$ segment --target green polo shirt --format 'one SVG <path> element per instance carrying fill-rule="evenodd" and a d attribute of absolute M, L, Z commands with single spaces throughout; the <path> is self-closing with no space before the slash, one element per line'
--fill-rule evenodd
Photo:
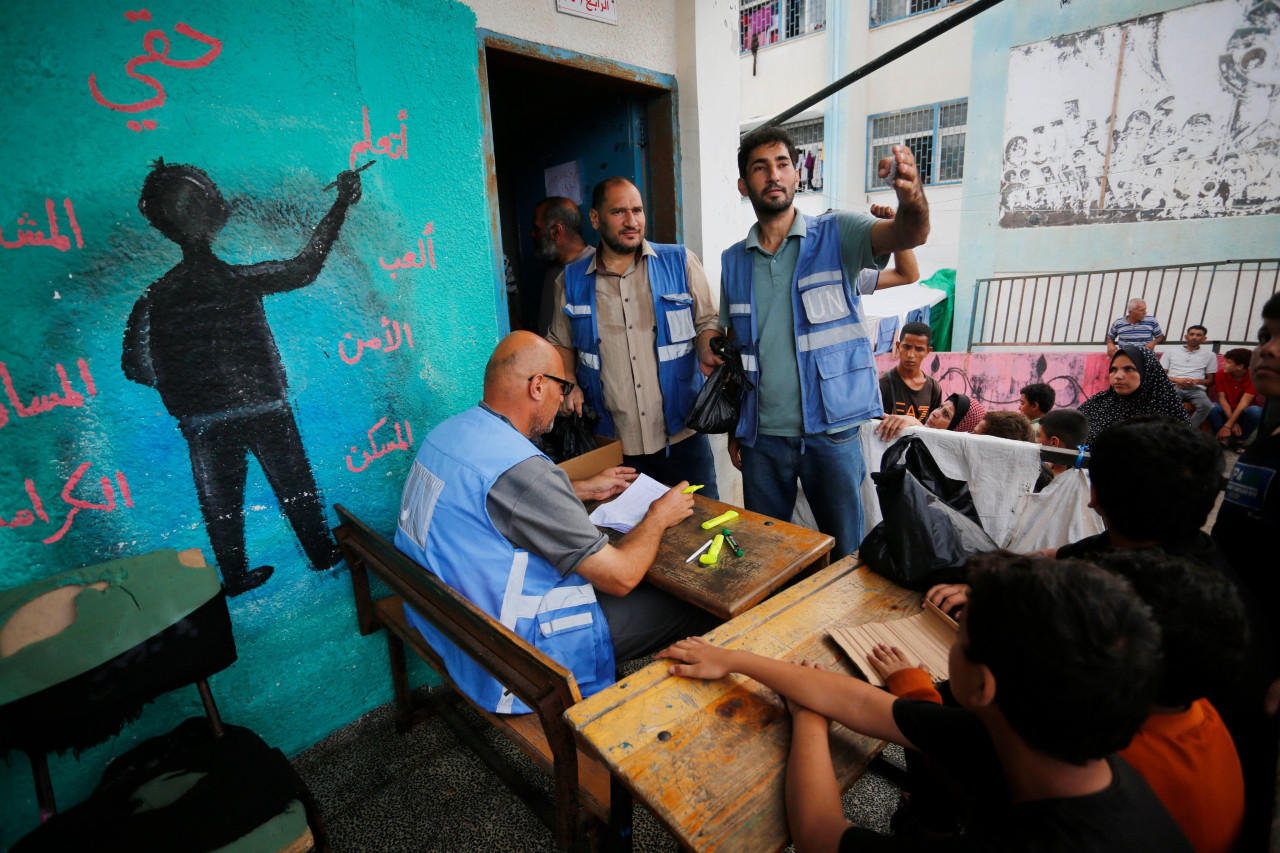
<path fill-rule="evenodd" d="M 797 437 L 803 434 L 800 378 L 796 350 L 792 291 L 801 242 L 807 230 L 804 218 L 798 211 L 793 223 L 776 254 L 767 253 L 759 244 L 759 223 L 752 226 L 746 239 L 746 247 L 753 257 L 753 286 L 759 338 L 758 364 L 759 433 L 768 435 Z M 874 256 L 871 247 L 871 227 L 878 219 L 866 213 L 840 212 L 836 216 L 841 238 L 842 262 L 846 279 L 854 284 L 860 271 L 868 268 L 883 269 L 889 255 Z M 721 280 L 720 326 L 729 328 L 729 301 Z"/>

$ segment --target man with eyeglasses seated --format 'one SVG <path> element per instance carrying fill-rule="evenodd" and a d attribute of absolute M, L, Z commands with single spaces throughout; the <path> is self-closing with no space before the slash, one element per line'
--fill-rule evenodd
<path fill-rule="evenodd" d="M 572 670 L 584 698 L 615 681 L 615 661 L 643 656 L 685 635 L 706 633 L 716 622 L 706 613 L 640 581 L 652 565 L 664 530 L 692 515 L 692 495 L 683 494 L 684 480 L 653 502 L 643 520 L 614 546 L 590 521 L 582 501 L 606 499 L 624 490 L 636 475 L 633 468 L 615 467 L 574 483 L 529 441 L 548 430 L 573 383 L 560 377 L 561 359 L 551 344 L 530 332 L 513 332 L 500 342 L 485 367 L 483 401 L 440 424 L 423 440 L 404 486 L 395 539 L 395 546 L 531 644 Z M 480 706 L 495 713 L 526 713 L 530 710 L 406 605 L 407 618 L 442 657 L 452 679 Z"/>

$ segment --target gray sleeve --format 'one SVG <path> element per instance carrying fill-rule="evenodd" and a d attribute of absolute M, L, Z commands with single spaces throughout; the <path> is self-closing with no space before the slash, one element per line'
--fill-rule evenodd
<path fill-rule="evenodd" d="M 868 213 L 838 212 L 837 222 L 841 237 L 842 260 L 849 275 L 856 275 L 861 269 L 871 269 L 882 270 L 887 264 L 890 255 L 872 255 L 871 227 L 880 220 Z"/>
<path fill-rule="evenodd" d="M 486 507 L 498 531 L 514 545 L 544 558 L 565 575 L 575 570 L 583 560 L 602 549 L 608 542 L 607 536 L 591 523 L 583 506 L 574 493 L 567 474 L 544 457 L 534 456 L 514 466 L 498 478 L 487 496 Z"/>
<path fill-rule="evenodd" d="M 857 284 L 856 289 L 862 295 L 867 295 L 875 292 L 877 288 L 880 271 L 873 269 L 864 269 L 857 274 Z"/>

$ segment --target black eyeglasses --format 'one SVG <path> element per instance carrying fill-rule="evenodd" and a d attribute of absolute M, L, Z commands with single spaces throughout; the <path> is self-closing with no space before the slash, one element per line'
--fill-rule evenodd
<path fill-rule="evenodd" d="M 530 376 L 527 381 L 531 381 L 540 376 L 559 383 L 563 396 L 567 396 L 575 387 L 575 383 L 552 375 L 543 373 Z"/>

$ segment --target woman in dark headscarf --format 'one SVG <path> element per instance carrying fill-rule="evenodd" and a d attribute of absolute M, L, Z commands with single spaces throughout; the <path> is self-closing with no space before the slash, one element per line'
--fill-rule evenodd
<path fill-rule="evenodd" d="M 949 396 L 942 405 L 933 410 L 926 419 L 925 426 L 930 428 L 972 433 L 985 416 L 986 410 L 978 400 L 957 393 Z"/>
<path fill-rule="evenodd" d="M 1128 345 L 1119 348 L 1112 357 L 1108 375 L 1109 388 L 1094 395 L 1078 408 L 1087 417 L 1089 424 L 1088 443 L 1092 444 L 1100 433 L 1114 423 L 1137 415 L 1156 414 L 1189 424 L 1190 420 L 1176 387 L 1166 375 L 1156 355 L 1145 346 Z"/>

